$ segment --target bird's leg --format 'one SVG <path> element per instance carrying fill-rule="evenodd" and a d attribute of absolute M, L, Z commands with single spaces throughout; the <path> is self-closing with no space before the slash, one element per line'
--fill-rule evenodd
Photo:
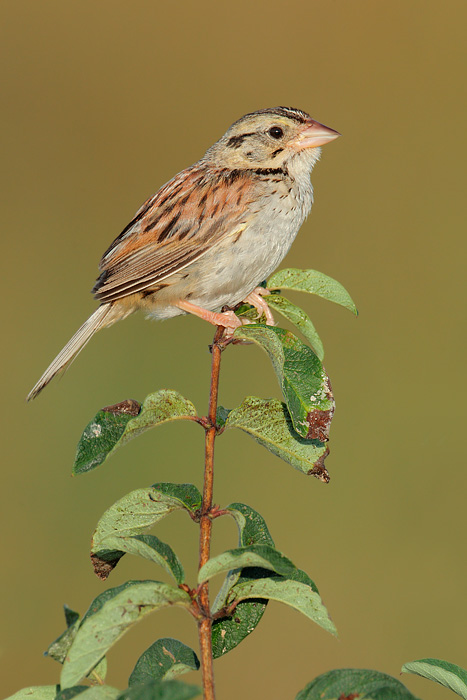
<path fill-rule="evenodd" d="M 275 321 L 272 313 L 266 301 L 262 297 L 271 293 L 263 287 L 257 287 L 243 300 L 253 306 L 254 306 L 260 315 L 264 314 L 266 318 L 266 325 L 275 325 Z"/>
<path fill-rule="evenodd" d="M 230 310 L 220 313 L 212 312 L 195 305 L 185 300 L 180 300 L 174 305 L 183 310 L 197 316 L 216 326 L 222 326 L 226 328 L 234 330 L 242 325 L 242 320 L 236 316 L 234 312 Z"/>

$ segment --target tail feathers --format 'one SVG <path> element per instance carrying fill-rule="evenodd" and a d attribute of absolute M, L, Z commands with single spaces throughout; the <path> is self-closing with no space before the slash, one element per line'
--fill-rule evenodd
<path fill-rule="evenodd" d="M 27 397 L 27 401 L 33 400 L 53 378 L 56 374 L 65 369 L 75 358 L 87 343 L 95 332 L 101 328 L 111 324 L 121 316 L 119 314 L 116 319 L 115 313 L 108 313 L 112 310 L 113 304 L 102 304 L 86 321 L 79 329 L 56 357 L 30 392 Z"/>

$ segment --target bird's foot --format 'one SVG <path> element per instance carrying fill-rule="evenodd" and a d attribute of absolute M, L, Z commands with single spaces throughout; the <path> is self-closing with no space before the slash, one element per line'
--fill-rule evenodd
<path fill-rule="evenodd" d="M 212 312 L 195 305 L 185 300 L 181 300 L 176 303 L 177 307 L 185 311 L 201 318 L 216 326 L 223 326 L 226 330 L 226 335 L 232 335 L 234 330 L 245 323 L 249 323 L 251 322 L 238 317 L 231 309 L 223 312 Z"/>
<path fill-rule="evenodd" d="M 273 315 L 268 304 L 262 297 L 270 294 L 269 290 L 267 290 L 263 287 L 256 287 L 244 300 L 245 302 L 250 304 L 255 307 L 258 312 L 259 316 L 264 315 L 266 319 L 266 325 L 275 325 L 275 320 Z"/>

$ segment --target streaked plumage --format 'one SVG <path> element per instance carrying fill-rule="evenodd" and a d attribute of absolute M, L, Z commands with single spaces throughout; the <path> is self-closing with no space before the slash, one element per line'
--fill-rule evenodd
<path fill-rule="evenodd" d="M 97 330 L 110 325 L 141 308 L 157 319 L 169 318 L 188 311 L 217 324 L 233 328 L 241 323 L 231 312 L 219 313 L 224 306 L 233 307 L 246 299 L 283 259 L 311 208 L 313 195 L 309 175 L 320 154 L 319 146 L 337 137 L 338 133 L 313 121 L 306 113 L 295 109 L 280 107 L 260 111 L 244 116 L 232 125 L 223 137 L 210 148 L 202 159 L 173 178 L 142 206 L 133 219 L 106 251 L 100 262 L 101 273 L 93 289 L 94 295 L 102 304 L 62 350 L 29 394 L 28 399 L 34 398 L 55 375 L 69 364 Z M 257 306 L 257 295 L 252 295 L 250 301 Z"/>

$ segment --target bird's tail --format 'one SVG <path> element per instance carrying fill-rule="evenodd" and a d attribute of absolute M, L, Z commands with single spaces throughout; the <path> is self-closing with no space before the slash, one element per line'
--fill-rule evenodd
<path fill-rule="evenodd" d="M 27 401 L 34 399 L 53 378 L 56 374 L 65 369 L 75 358 L 87 343 L 95 332 L 100 329 L 113 323 L 124 315 L 120 313 L 114 308 L 112 303 L 107 303 L 100 306 L 86 321 L 73 336 L 52 362 L 27 396 Z"/>

